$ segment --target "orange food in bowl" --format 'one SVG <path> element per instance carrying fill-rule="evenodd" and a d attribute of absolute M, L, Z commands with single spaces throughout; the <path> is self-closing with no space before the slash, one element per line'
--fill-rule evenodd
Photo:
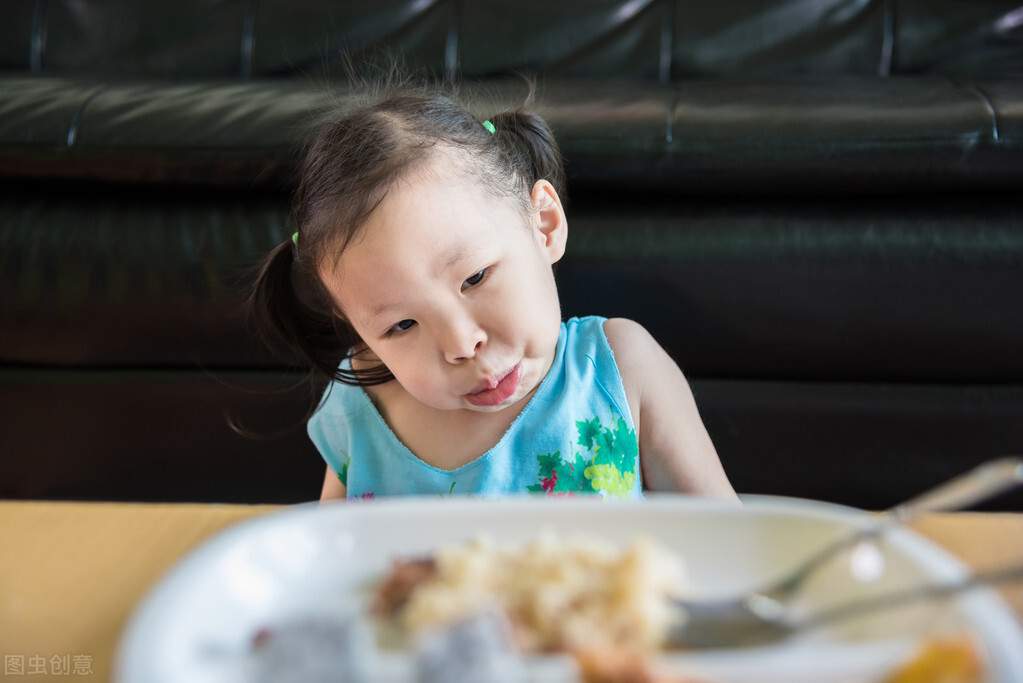
<path fill-rule="evenodd" d="M 891 673 L 883 683 L 978 683 L 983 680 L 984 670 L 982 659 L 972 640 L 966 637 L 930 638 L 919 650 L 914 657 Z"/>

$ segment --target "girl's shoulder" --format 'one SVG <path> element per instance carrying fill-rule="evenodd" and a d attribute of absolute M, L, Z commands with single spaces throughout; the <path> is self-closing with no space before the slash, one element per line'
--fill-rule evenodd
<path fill-rule="evenodd" d="M 668 357 L 665 351 L 644 326 L 632 320 L 623 318 L 610 318 L 604 324 L 604 332 L 615 359 L 623 386 L 630 401 L 636 408 L 642 399 L 643 390 L 652 378 L 668 369 L 665 363 Z"/>
<path fill-rule="evenodd" d="M 642 353 L 654 348 L 660 349 L 659 345 L 649 332 L 640 324 L 632 320 L 624 318 L 609 318 L 604 321 L 603 326 L 604 333 L 617 358 L 620 354 L 627 356 L 632 356 L 637 353 Z"/>

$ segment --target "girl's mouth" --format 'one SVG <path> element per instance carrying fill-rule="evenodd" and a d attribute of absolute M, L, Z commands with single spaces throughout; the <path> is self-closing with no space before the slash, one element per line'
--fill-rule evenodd
<path fill-rule="evenodd" d="M 480 407 L 491 407 L 501 404 L 514 394 L 518 387 L 522 377 L 522 367 L 520 362 L 500 379 L 487 382 L 483 387 L 467 395 L 466 399 L 470 404 Z"/>

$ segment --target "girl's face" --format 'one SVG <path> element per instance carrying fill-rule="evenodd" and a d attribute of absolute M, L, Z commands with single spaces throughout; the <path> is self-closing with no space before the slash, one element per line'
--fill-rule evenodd
<path fill-rule="evenodd" d="M 539 385 L 553 362 L 561 321 L 560 305 L 551 266 L 563 255 L 568 226 L 557 194 L 547 181 L 540 181 L 532 189 L 528 219 L 513 199 L 496 197 L 461 171 L 462 165 L 448 153 L 438 152 L 433 160 L 393 187 L 354 241 L 345 249 L 336 267 L 324 269 L 324 282 L 367 347 L 392 373 L 405 390 L 423 404 L 438 409 L 495 412 L 523 400 Z"/>

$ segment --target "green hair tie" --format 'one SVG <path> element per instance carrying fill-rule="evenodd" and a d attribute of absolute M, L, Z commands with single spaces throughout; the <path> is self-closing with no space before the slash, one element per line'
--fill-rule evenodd
<path fill-rule="evenodd" d="M 296 246 L 298 245 L 298 237 L 299 233 L 297 231 L 295 232 L 294 232 L 291 239 Z"/>
<path fill-rule="evenodd" d="M 485 120 L 482 124 L 485 129 L 492 135 L 496 132 L 495 126 L 489 120 Z"/>

